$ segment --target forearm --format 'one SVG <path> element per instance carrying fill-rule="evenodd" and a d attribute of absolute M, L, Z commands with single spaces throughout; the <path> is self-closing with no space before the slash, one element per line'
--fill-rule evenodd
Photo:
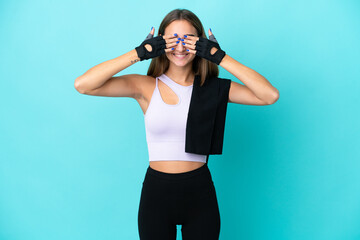
<path fill-rule="evenodd" d="M 269 81 L 261 75 L 252 69 L 242 64 L 226 54 L 220 63 L 220 67 L 221 66 L 237 78 L 247 86 L 259 99 L 265 100 L 271 100 L 278 97 L 279 93 L 277 89 L 271 85 Z"/>
<path fill-rule="evenodd" d="M 92 90 L 102 86 L 106 81 L 119 72 L 132 65 L 140 60 L 135 49 L 134 49 L 120 56 L 110 60 L 101 63 L 91 68 L 82 75 L 75 80 L 75 86 L 82 89 L 87 90 Z"/>

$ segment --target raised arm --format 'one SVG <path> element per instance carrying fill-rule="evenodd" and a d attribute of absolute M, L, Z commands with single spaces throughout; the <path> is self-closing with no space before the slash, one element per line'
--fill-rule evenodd
<path fill-rule="evenodd" d="M 231 81 L 229 96 L 229 102 L 241 104 L 252 105 L 269 105 L 274 103 L 278 100 L 279 96 L 279 91 L 264 77 L 258 73 L 254 70 L 244 65 L 232 58 L 228 55 L 226 55 L 221 62 L 220 65 L 246 85 L 243 85 L 233 81 Z"/>
<path fill-rule="evenodd" d="M 131 97 L 136 99 L 141 97 L 143 82 L 147 80 L 149 76 L 137 74 L 131 74 L 114 77 L 112 76 L 137 62 L 157 57 L 167 52 L 171 52 L 177 44 L 177 37 L 172 35 L 168 35 L 153 37 L 155 31 L 154 27 L 150 32 L 143 42 L 136 48 L 118 57 L 101 63 L 91 68 L 86 72 L 75 80 L 74 86 L 77 91 L 83 94 L 100 96 L 119 97 Z"/>
<path fill-rule="evenodd" d="M 91 68 L 82 75 L 76 78 L 74 85 L 76 89 L 79 93 L 90 95 L 102 96 L 117 97 L 136 97 L 136 95 L 140 93 L 139 87 L 136 85 L 137 80 L 145 76 L 137 74 L 131 74 L 115 77 L 112 76 L 119 72 L 132 65 L 140 60 L 135 49 L 134 49 L 120 56 L 110 60 L 101 63 Z"/>

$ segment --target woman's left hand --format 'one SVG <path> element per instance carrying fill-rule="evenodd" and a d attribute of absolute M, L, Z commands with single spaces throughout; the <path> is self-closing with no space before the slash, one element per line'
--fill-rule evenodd
<path fill-rule="evenodd" d="M 184 41 L 185 45 L 183 45 L 187 48 L 188 52 L 196 55 L 206 59 L 219 65 L 221 61 L 224 57 L 227 54 L 220 47 L 217 41 L 211 31 L 210 29 L 209 32 L 209 39 L 203 37 L 191 36 L 184 35 Z"/>

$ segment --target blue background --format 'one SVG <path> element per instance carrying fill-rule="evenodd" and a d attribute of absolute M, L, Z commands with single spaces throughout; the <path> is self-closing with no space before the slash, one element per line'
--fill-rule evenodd
<path fill-rule="evenodd" d="M 360 2 L 335 0 L 249 1 L 184 1 L 179 2 L 159 1 L 0 1 L 0 76 L 1 80 L 0 157 L 0 238 L 6 240 L 138 239 L 137 214 L 142 183 L 148 163 L 148 156 L 142 110 L 134 99 L 87 96 L 79 93 L 74 88 L 75 79 L 93 66 L 124 54 L 139 45 L 154 26 L 156 35 L 160 23 L 167 13 L 176 8 L 186 8 L 197 14 L 206 29 L 211 28 L 222 48 L 230 56 L 266 77 L 280 92 L 280 98 L 275 104 L 267 106 L 255 106 L 230 103 L 228 107 L 223 154 L 209 157 L 209 163 L 217 193 L 221 217 L 220 239 L 290 240 L 351 240 L 360 239 L 360 152 L 359 148 L 360 32 Z M 146 74 L 150 61 L 143 61 L 133 65 L 118 74 Z M 241 82 L 220 66 L 220 76 Z M 178 240 L 181 234 L 178 225 Z"/>

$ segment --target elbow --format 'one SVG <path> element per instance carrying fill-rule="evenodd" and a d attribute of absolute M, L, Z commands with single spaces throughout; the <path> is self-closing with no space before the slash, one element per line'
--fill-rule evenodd
<path fill-rule="evenodd" d="M 278 91 L 275 87 L 275 91 L 273 95 L 273 100 L 272 98 L 271 104 L 273 104 L 277 102 L 277 99 L 278 101 L 280 96 L 279 89 Z"/>
<path fill-rule="evenodd" d="M 279 92 L 276 88 L 275 91 L 272 95 L 272 97 L 268 102 L 269 105 L 273 104 L 278 101 L 279 97 Z"/>
<path fill-rule="evenodd" d="M 81 87 L 81 84 L 79 78 L 77 78 L 74 83 L 74 86 L 77 91 L 82 94 L 86 94 L 85 90 Z"/>

